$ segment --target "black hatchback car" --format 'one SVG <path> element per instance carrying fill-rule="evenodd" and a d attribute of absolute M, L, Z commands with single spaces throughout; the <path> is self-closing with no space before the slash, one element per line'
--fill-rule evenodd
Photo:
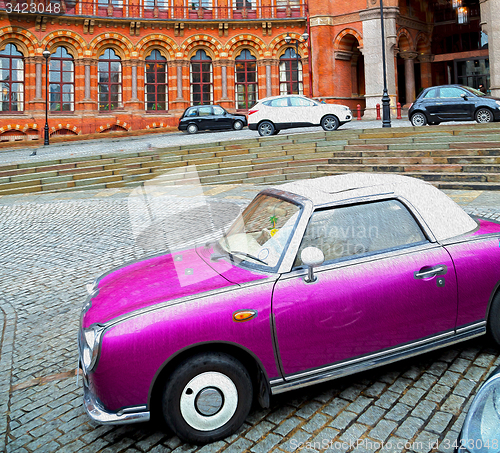
<path fill-rule="evenodd" d="M 237 114 L 232 114 L 228 112 L 220 106 L 216 105 L 201 105 L 187 108 L 184 112 L 180 119 L 178 129 L 182 131 L 186 131 L 191 134 L 197 133 L 200 130 L 222 130 L 226 129 L 240 130 L 247 125 L 247 120 L 245 115 Z"/>
<path fill-rule="evenodd" d="M 500 98 L 494 98 L 486 95 L 480 91 L 470 87 L 458 85 L 444 85 L 427 88 L 423 90 L 409 109 L 408 116 L 413 126 L 422 126 L 428 124 L 436 124 L 447 121 L 461 121 L 474 120 L 480 123 L 485 123 L 500 120 Z"/>

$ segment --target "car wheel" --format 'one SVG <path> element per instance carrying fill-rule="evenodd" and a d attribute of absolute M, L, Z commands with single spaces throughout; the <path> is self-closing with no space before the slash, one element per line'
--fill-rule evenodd
<path fill-rule="evenodd" d="M 497 293 L 492 302 L 490 310 L 488 314 L 487 332 L 491 339 L 495 342 L 497 346 L 500 346 L 500 293 Z"/>
<path fill-rule="evenodd" d="M 337 130 L 340 124 L 338 118 L 332 115 L 328 115 L 324 117 L 323 117 L 321 121 L 321 125 L 324 130 L 327 131 L 332 131 Z"/>
<path fill-rule="evenodd" d="M 475 117 L 477 123 L 488 123 L 493 121 L 493 115 L 491 111 L 487 108 L 481 108 L 477 110 Z"/>
<path fill-rule="evenodd" d="M 274 133 L 276 129 L 274 125 L 269 121 L 263 121 L 263 122 L 259 124 L 258 129 L 259 134 L 262 136 L 267 136 L 274 135 Z"/>
<path fill-rule="evenodd" d="M 246 369 L 238 360 L 227 354 L 214 352 L 197 355 L 181 363 L 174 371 L 170 377 L 166 386 L 162 403 L 165 420 L 171 429 L 183 440 L 195 444 L 203 444 L 220 440 L 232 434 L 240 428 L 247 416 L 251 408 L 253 392 L 251 379 Z"/>
<path fill-rule="evenodd" d="M 417 112 L 411 116 L 411 124 L 416 127 L 418 127 L 423 126 L 427 124 L 427 119 L 425 115 L 421 112 Z"/>
<path fill-rule="evenodd" d="M 233 123 L 233 129 L 236 130 L 241 130 L 243 127 L 243 122 L 239 120 L 238 120 Z"/>
<path fill-rule="evenodd" d="M 190 134 L 194 134 L 198 132 L 198 126 L 194 124 L 189 124 L 187 128 L 187 132 Z"/>

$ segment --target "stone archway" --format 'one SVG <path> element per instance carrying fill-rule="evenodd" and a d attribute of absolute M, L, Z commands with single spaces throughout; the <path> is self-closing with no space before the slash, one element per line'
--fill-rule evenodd
<path fill-rule="evenodd" d="M 334 47 L 335 68 L 335 73 L 337 77 L 335 88 L 335 96 L 346 98 L 355 98 L 364 96 L 365 92 L 364 58 L 359 49 L 361 44 L 355 35 L 348 30 L 341 33 L 337 38 Z"/>

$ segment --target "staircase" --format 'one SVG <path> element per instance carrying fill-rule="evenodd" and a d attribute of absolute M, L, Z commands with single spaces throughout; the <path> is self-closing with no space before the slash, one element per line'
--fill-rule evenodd
<path fill-rule="evenodd" d="M 295 135 L 282 135 L 208 144 L 155 149 L 136 153 L 118 153 L 60 159 L 53 161 L 20 163 L 0 166 L 0 195 L 41 192 L 45 193 L 75 190 L 134 187 L 160 175 L 163 182 L 190 182 L 191 174 L 185 171 L 188 166 L 195 165 L 202 184 L 242 183 L 257 184 L 271 184 L 292 180 L 355 172 L 390 172 L 423 179 L 443 189 L 500 190 L 500 124 L 472 125 L 358 130 L 341 130 L 333 132 L 317 132 Z"/>

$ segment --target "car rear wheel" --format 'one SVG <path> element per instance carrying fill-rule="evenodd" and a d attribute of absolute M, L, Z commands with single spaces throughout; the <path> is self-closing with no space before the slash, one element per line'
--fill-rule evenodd
<path fill-rule="evenodd" d="M 259 134 L 262 136 L 267 136 L 274 135 L 274 133 L 276 129 L 274 125 L 269 121 L 263 121 L 263 122 L 259 124 L 258 129 Z"/>
<path fill-rule="evenodd" d="M 243 423 L 251 408 L 253 391 L 251 379 L 246 369 L 240 362 L 230 355 L 212 352 L 197 355 L 181 363 L 174 371 L 168 380 L 164 393 L 162 403 L 164 416 L 168 426 L 182 439 L 193 444 L 204 444 L 222 439 L 234 433 Z"/>
<path fill-rule="evenodd" d="M 236 130 L 241 130 L 243 127 L 243 122 L 239 120 L 238 120 L 233 123 L 233 129 Z"/>
<path fill-rule="evenodd" d="M 475 117 L 477 123 L 488 123 L 493 121 L 493 115 L 491 111 L 487 108 L 481 108 L 477 110 Z"/>
<path fill-rule="evenodd" d="M 324 130 L 327 131 L 332 131 L 337 130 L 340 124 L 338 118 L 332 115 L 328 115 L 324 117 L 323 117 L 321 121 L 321 125 Z"/>
<path fill-rule="evenodd" d="M 194 134 L 198 132 L 198 126 L 194 124 L 189 124 L 187 128 L 187 132 L 190 134 Z"/>
<path fill-rule="evenodd" d="M 487 330 L 488 334 L 498 347 L 500 344 L 500 293 L 497 293 L 492 302 L 490 310 L 488 314 Z"/>
<path fill-rule="evenodd" d="M 411 124 L 416 127 L 418 127 L 423 126 L 427 124 L 427 120 L 425 115 L 419 111 L 411 116 Z"/>

